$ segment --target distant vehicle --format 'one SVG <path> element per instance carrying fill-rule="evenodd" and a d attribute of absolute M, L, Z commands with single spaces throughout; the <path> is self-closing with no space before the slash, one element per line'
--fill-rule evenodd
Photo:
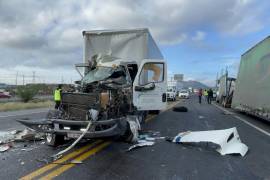
<path fill-rule="evenodd" d="M 8 92 L 0 92 L 0 98 L 11 98 L 11 94 L 10 96 Z"/>
<path fill-rule="evenodd" d="M 198 94 L 199 90 L 200 89 L 193 89 L 193 93 L 196 94 Z"/>
<path fill-rule="evenodd" d="M 221 104 L 222 106 L 227 107 L 231 107 L 232 100 L 235 88 L 235 84 L 236 78 L 230 77 L 229 78 L 228 73 L 226 70 L 226 73 L 219 78 L 218 81 L 218 90 L 216 94 L 216 102 Z"/>
<path fill-rule="evenodd" d="M 213 100 L 215 101 L 217 97 L 217 92 L 213 91 Z"/>
<path fill-rule="evenodd" d="M 175 101 L 176 99 L 177 94 L 175 86 L 170 86 L 172 87 L 168 86 L 166 94 L 167 96 L 167 100 Z"/>
<path fill-rule="evenodd" d="M 167 81 L 167 87 L 168 89 L 173 88 L 176 92 L 177 95 L 182 88 L 183 90 L 183 82 L 174 80 L 169 80 L 171 81 Z"/>
<path fill-rule="evenodd" d="M 189 97 L 189 91 L 187 90 L 182 90 L 179 92 L 179 96 L 180 98 L 184 98 L 188 99 Z"/>

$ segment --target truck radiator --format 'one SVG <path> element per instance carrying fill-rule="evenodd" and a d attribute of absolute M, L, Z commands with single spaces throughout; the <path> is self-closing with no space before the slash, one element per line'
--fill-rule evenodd
<path fill-rule="evenodd" d="M 95 109 L 99 109 L 100 100 L 99 95 L 98 93 L 62 93 L 62 105 L 63 109 L 68 117 L 68 119 L 79 120 L 86 120 L 87 113 L 89 109 L 93 108 Z"/>

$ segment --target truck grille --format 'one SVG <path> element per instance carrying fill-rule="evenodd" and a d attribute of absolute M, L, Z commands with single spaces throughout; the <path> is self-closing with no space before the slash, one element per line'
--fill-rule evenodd
<path fill-rule="evenodd" d="M 86 116 L 89 109 L 94 108 L 99 108 L 96 106 L 99 106 L 99 94 L 97 93 L 62 93 L 62 103 L 64 111 L 67 113 L 70 119 L 79 120 L 86 120 Z"/>

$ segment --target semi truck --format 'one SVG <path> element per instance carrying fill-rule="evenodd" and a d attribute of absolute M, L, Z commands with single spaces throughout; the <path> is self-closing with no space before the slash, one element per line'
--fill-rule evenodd
<path fill-rule="evenodd" d="M 83 31 L 84 47 L 83 63 L 79 63 L 75 65 L 82 78 L 76 82 L 78 84 L 76 92 L 63 92 L 61 95 L 61 103 L 60 108 L 49 112 L 47 117 L 43 120 L 36 121 L 24 120 L 18 120 L 23 124 L 32 128 L 40 132 L 46 133 L 46 140 L 48 145 L 54 146 L 62 142 L 65 137 L 78 138 L 98 138 L 117 137 L 122 138 L 127 141 L 135 141 L 140 126 L 149 111 L 158 112 L 166 107 L 167 71 L 167 65 L 158 47 L 152 37 L 148 29 L 134 29 L 132 30 L 105 30 Z"/>
<path fill-rule="evenodd" d="M 216 102 L 221 104 L 222 106 L 227 107 L 231 107 L 232 100 L 235 88 L 235 84 L 236 78 L 230 77 L 228 75 L 228 71 L 226 71 L 226 73 L 220 77 L 217 81 L 217 87 L 216 98 Z"/>
<path fill-rule="evenodd" d="M 266 120 L 270 121 L 270 37 L 267 37 L 247 51 L 241 56 L 241 60 L 238 73 L 236 84 L 235 91 L 232 101 L 232 108 L 250 114 L 260 117 Z"/>

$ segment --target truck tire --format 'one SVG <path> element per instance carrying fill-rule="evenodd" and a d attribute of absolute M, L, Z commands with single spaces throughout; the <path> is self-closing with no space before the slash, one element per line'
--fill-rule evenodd
<path fill-rule="evenodd" d="M 55 147 L 56 146 L 63 144 L 65 136 L 61 135 L 59 135 L 52 133 L 46 133 L 46 143 L 47 145 Z"/>

